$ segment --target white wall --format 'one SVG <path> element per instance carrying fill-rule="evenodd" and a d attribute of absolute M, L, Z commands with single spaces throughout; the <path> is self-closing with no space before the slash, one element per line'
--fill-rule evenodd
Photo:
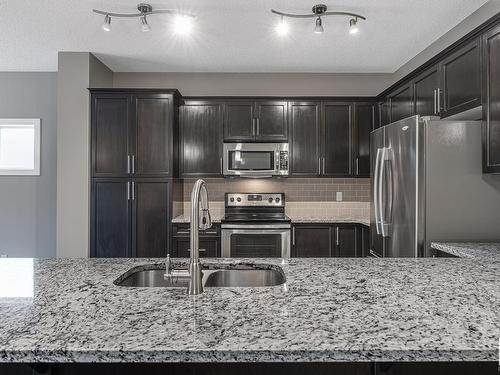
<path fill-rule="evenodd" d="M 31 73 L 5 72 L 0 74 L 0 118 L 41 118 L 41 167 L 40 176 L 0 176 L 0 255 L 7 255 L 11 257 L 54 257 L 56 252 L 56 130 L 57 104 L 56 100 L 57 80 L 57 73 Z"/>

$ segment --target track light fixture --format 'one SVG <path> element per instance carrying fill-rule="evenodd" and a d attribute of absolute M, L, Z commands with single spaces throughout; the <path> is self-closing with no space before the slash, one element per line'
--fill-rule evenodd
<path fill-rule="evenodd" d="M 317 33 L 322 33 L 324 29 L 322 21 L 322 17 L 331 16 L 347 16 L 352 17 L 349 22 L 350 27 L 348 32 L 351 34 L 355 34 L 359 32 L 359 27 L 358 23 L 359 19 L 364 20 L 367 19 L 363 16 L 355 13 L 349 12 L 331 11 L 327 11 L 327 6 L 323 4 L 317 4 L 312 7 L 312 13 L 302 14 L 297 14 L 284 12 L 272 9 L 271 10 L 272 13 L 279 15 L 283 18 L 284 17 L 295 18 L 316 18 L 314 32 Z"/>
<path fill-rule="evenodd" d="M 142 16 L 140 19 L 141 25 L 141 31 L 144 32 L 148 32 L 152 29 L 151 28 L 147 21 L 146 16 Z"/>
<path fill-rule="evenodd" d="M 131 18 L 140 17 L 140 27 L 143 32 L 147 32 L 151 30 L 151 27 L 147 21 L 146 16 L 157 14 L 171 14 L 179 16 L 176 18 L 177 24 L 179 18 L 181 15 L 183 20 L 182 25 L 182 34 L 185 34 L 191 30 L 191 21 L 194 15 L 183 13 L 177 10 L 163 9 L 153 9 L 151 5 L 146 3 L 141 3 L 137 5 L 138 13 L 117 13 L 101 10 L 93 9 L 94 13 L 105 15 L 104 23 L 102 25 L 102 29 L 106 31 L 111 31 L 111 17 L 124 18 Z"/>
<path fill-rule="evenodd" d="M 283 16 L 282 15 L 281 20 L 277 25 L 276 28 L 277 33 L 281 36 L 285 36 L 288 33 L 289 29 L 288 25 L 285 21 Z"/>
<path fill-rule="evenodd" d="M 320 34 L 324 32 L 324 27 L 323 29 L 321 17 L 318 17 L 316 20 L 314 31 L 316 34 Z"/>
<path fill-rule="evenodd" d="M 101 27 L 105 31 L 111 31 L 111 18 L 107 13 L 104 20 L 104 21 Z"/>
<path fill-rule="evenodd" d="M 349 33 L 352 35 L 359 33 L 359 27 L 357 23 L 358 23 L 358 19 L 356 18 L 354 18 L 349 21 L 350 26 Z"/>

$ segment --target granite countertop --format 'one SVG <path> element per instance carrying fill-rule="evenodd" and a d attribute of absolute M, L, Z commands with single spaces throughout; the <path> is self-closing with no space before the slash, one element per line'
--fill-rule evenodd
<path fill-rule="evenodd" d="M 346 216 L 341 217 L 334 215 L 288 215 L 293 223 L 349 223 L 362 224 L 368 226 L 370 225 L 370 218 L 352 217 L 344 217 Z"/>
<path fill-rule="evenodd" d="M 190 223 L 190 215 L 180 215 L 173 218 L 172 221 L 173 224 L 180 223 Z M 220 223 L 224 215 L 211 214 L 211 218 L 213 223 Z"/>
<path fill-rule="evenodd" d="M 463 258 L 471 258 L 475 260 L 484 261 L 488 262 L 492 260 L 500 261 L 500 242 L 431 242 L 431 248 L 449 253 L 449 254 Z"/>
<path fill-rule="evenodd" d="M 266 288 L 206 288 L 204 295 L 188 297 L 184 289 L 146 288 L 127 288 L 114 285 L 114 281 L 129 268 L 154 263 L 154 259 L 36 259 L 21 270 L 12 268 L 13 259 L 0 259 L 0 270 L 12 269 L 12 280 L 0 284 L 0 362 L 252 362 L 389 361 L 497 361 L 500 326 L 500 262 L 483 263 L 456 258 L 389 259 L 365 258 L 275 259 L 207 259 L 202 262 L 211 267 L 257 267 L 258 263 L 281 267 L 286 277 L 286 285 Z M 34 281 L 34 292 L 22 291 L 21 281 L 30 280 L 30 274 Z"/>
<path fill-rule="evenodd" d="M 351 223 L 362 224 L 368 226 L 370 225 L 370 218 L 341 217 L 337 216 L 313 215 L 288 215 L 293 223 Z M 190 223 L 190 215 L 180 215 L 172 219 L 172 223 Z M 225 215 L 212 215 L 212 223 L 220 223 L 222 218 Z"/>

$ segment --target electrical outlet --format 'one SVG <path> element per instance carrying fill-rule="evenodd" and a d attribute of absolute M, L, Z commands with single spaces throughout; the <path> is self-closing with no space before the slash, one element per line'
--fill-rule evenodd
<path fill-rule="evenodd" d="M 338 191 L 337 193 L 336 191 L 336 201 L 342 201 L 343 199 L 343 195 L 342 191 Z"/>

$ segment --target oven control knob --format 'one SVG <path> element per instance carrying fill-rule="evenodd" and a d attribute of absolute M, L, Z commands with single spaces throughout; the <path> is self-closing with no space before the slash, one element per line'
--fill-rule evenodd
<path fill-rule="evenodd" d="M 234 202 L 234 198 L 232 196 L 230 199 L 230 202 Z"/>
<path fill-rule="evenodd" d="M 280 202 L 280 198 L 278 197 L 275 198 L 276 203 L 279 203 Z"/>
<path fill-rule="evenodd" d="M 268 197 L 268 202 L 271 203 L 273 202 L 273 198 L 271 196 L 269 199 Z"/>
<path fill-rule="evenodd" d="M 237 199 L 237 202 L 241 202 L 241 198 L 239 196 Z"/>

